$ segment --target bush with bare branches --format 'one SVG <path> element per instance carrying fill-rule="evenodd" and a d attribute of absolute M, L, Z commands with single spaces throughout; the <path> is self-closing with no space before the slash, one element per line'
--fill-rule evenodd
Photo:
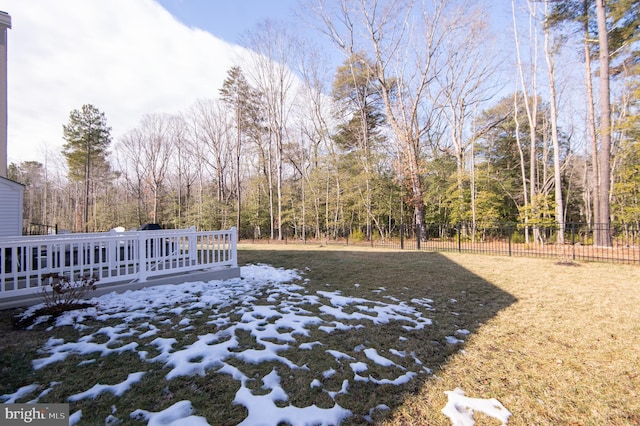
<path fill-rule="evenodd" d="M 43 283 L 48 282 L 48 285 L 43 286 L 42 295 L 46 308 L 51 310 L 60 311 L 70 310 L 80 303 L 87 293 L 96 289 L 96 283 L 99 279 L 93 274 L 88 274 L 78 275 L 75 280 L 72 277 L 56 273 L 51 273 L 42 276 Z M 46 288 L 51 287 L 50 291 Z"/>

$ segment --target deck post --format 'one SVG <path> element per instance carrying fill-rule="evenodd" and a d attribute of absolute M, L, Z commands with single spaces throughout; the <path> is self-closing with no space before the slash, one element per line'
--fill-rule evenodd
<path fill-rule="evenodd" d="M 188 229 L 191 231 L 187 236 L 188 240 L 188 245 L 189 265 L 197 265 L 198 245 L 198 237 L 196 233 L 196 229 L 194 225 Z"/>
<path fill-rule="evenodd" d="M 138 282 L 146 282 L 148 275 L 148 256 L 151 255 L 151 250 L 147 250 L 146 243 L 147 239 L 143 236 L 144 232 L 138 232 L 137 236 L 138 244 Z"/>
<path fill-rule="evenodd" d="M 237 228 L 233 226 L 230 230 L 230 246 L 229 248 L 231 252 L 231 255 L 232 267 L 238 267 L 237 250 Z"/>

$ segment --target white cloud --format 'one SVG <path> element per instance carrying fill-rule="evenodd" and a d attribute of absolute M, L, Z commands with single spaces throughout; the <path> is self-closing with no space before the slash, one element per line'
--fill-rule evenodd
<path fill-rule="evenodd" d="M 12 29 L 8 30 L 8 93 L 8 152 L 9 162 L 44 159 L 44 145 L 51 151 L 60 151 L 63 143 L 62 126 L 67 123 L 70 111 L 90 102 L 105 113 L 114 139 L 136 126 L 143 114 L 154 112 L 181 112 L 200 97 L 216 97 L 228 70 L 241 53 L 241 48 L 222 41 L 202 30 L 190 28 L 179 22 L 154 0 L 4 0 L 2 7 L 12 18 Z"/>

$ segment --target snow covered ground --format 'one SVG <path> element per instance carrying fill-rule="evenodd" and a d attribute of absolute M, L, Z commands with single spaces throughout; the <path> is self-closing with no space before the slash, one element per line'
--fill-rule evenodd
<path fill-rule="evenodd" d="M 93 299 L 97 307 L 64 313 L 51 328 L 69 325 L 87 331 L 78 341 L 67 341 L 51 337 L 41 351 L 41 357 L 33 361 L 33 369 L 46 368 L 73 355 L 86 358 L 79 364 L 95 362 L 96 357 L 117 353 L 132 352 L 149 363 L 149 370 L 131 371 L 125 381 L 109 384 L 101 383 L 89 384 L 85 390 L 69 397 L 69 403 L 108 393 L 123 397 L 159 362 L 166 368 L 168 382 L 177 377 L 211 374 L 225 374 L 237 381 L 240 387 L 230 404 L 242 404 L 249 412 L 242 425 L 275 425 L 283 421 L 295 425 L 336 425 L 353 414 L 336 402 L 336 396 L 348 392 L 352 384 L 359 381 L 382 385 L 400 385 L 431 372 L 415 354 L 404 349 L 407 337 L 400 335 L 394 347 L 374 348 L 363 342 L 346 352 L 327 347 L 323 342 L 309 339 L 312 330 L 327 333 L 400 321 L 407 332 L 432 326 L 428 315 L 433 301 L 424 298 L 401 301 L 384 294 L 385 288 L 376 289 L 376 300 L 343 296 L 339 291 L 309 292 L 299 271 L 279 269 L 266 265 L 242 266 L 242 279 L 157 286 L 120 294 L 113 293 Z M 262 378 L 262 390 L 255 393 L 248 384 L 254 380 L 236 365 L 276 362 L 294 370 L 310 370 L 307 365 L 298 365 L 287 358 L 287 351 L 293 348 L 307 351 L 323 351 L 335 365 L 317 373 L 307 386 L 324 391 L 335 403 L 330 409 L 316 406 L 301 407 L 288 403 L 290 397 L 281 385 L 281 378 L 276 368 Z M 208 425 L 207 421 L 189 401 L 183 400 L 157 413 L 139 409 L 129 413 L 120 412 L 115 406 L 105 417 L 105 424 L 117 424 L 130 418 L 145 420 L 148 425 Z M 473 425 L 472 410 L 481 411 L 507 422 L 510 413 L 495 400 L 472 399 L 457 390 L 448 393 L 449 401 L 443 412 L 454 424 Z M 208 312 L 207 322 L 215 332 L 199 335 L 190 345 L 180 346 L 175 338 L 162 336 L 161 328 L 176 315 L 182 318 L 174 327 L 187 334 L 194 329 L 191 322 L 202 317 Z M 39 384 L 28 385 L 0 398 L 5 403 L 31 398 L 36 403 L 61 382 L 53 382 L 43 391 L 36 394 Z M 325 388 L 322 381 L 333 376 L 339 368 L 350 370 L 352 374 L 336 389 Z M 239 333 L 250 333 L 258 344 L 243 351 L 239 342 Z M 446 338 L 449 344 L 460 344 L 469 332 L 463 329 Z M 88 321 L 109 321 L 109 325 L 93 331 L 84 323 Z M 377 379 L 367 372 L 373 367 L 385 370 L 385 379 Z M 82 423 L 82 411 L 71 412 L 71 424 Z M 370 407 L 368 419 L 377 410 L 389 410 L 384 404 Z M 303 308 L 310 305 L 319 307 L 320 316 Z M 25 316 L 42 306 L 33 306 Z M 386 302 L 379 302 L 380 294 Z"/>

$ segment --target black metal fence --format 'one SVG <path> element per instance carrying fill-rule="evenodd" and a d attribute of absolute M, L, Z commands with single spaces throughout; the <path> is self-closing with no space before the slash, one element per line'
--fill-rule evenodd
<path fill-rule="evenodd" d="M 57 225 L 52 226 L 44 224 L 30 223 L 27 228 L 23 229 L 23 235 L 53 235 L 58 233 Z"/>
<path fill-rule="evenodd" d="M 318 239 L 311 230 L 300 231 L 283 230 L 283 238 L 245 238 L 240 241 L 246 243 L 349 245 L 425 251 L 476 253 L 511 256 L 556 258 L 562 261 L 592 261 L 640 265 L 640 226 L 625 224 L 599 225 L 576 223 L 567 223 L 562 231 L 557 225 L 545 225 L 529 226 L 508 223 L 499 225 L 483 226 L 440 224 L 427 224 L 420 233 L 419 239 L 417 229 L 407 229 L 401 226 L 381 236 L 380 232 L 375 232 L 372 238 L 366 238 L 363 231 L 323 233 Z M 609 236 L 604 244 L 595 244 L 597 234 Z"/>

